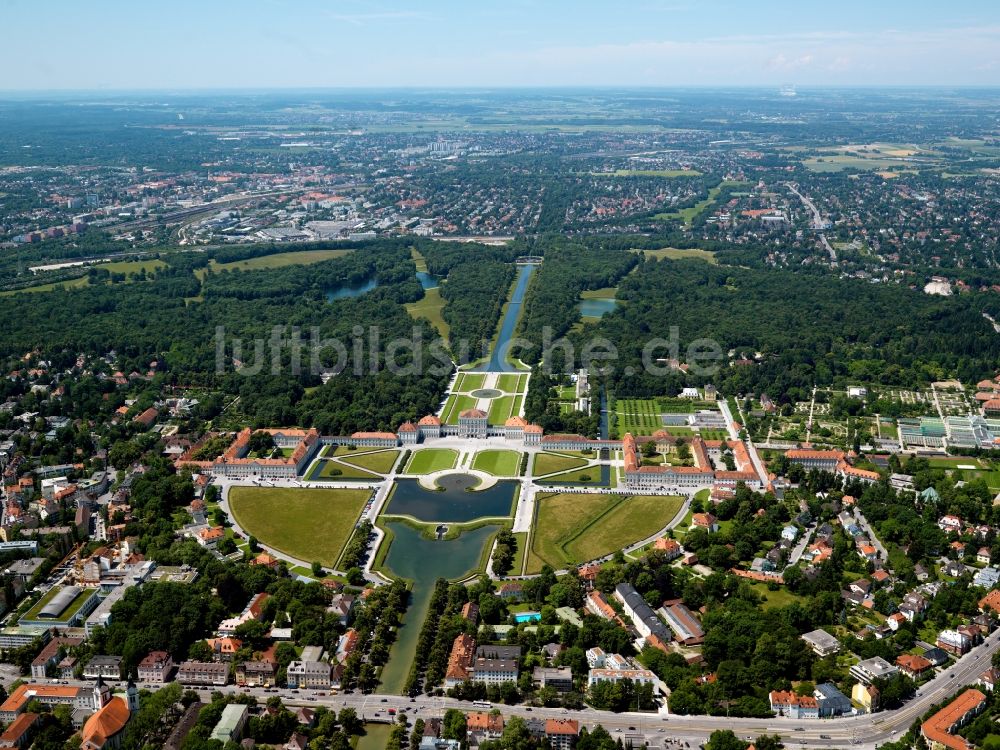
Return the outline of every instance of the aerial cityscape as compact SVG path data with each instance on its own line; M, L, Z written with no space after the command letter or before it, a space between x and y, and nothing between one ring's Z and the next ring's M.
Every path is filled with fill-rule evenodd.
M1000 397L1000 15L985 2L842 4L835 18L812 4L651 3L635 10L596 0L568 4L330 1L134 7L114 0L100 19L59 0L0 8L9 38L0 59L0 747L45 750L640 750L996 750L1000 741Z

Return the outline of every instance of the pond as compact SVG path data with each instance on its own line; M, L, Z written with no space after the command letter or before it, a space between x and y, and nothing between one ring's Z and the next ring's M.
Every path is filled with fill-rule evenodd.
M359 284L352 285L348 284L343 285L334 289L330 289L325 292L327 301L330 302L340 299L357 297L377 287L378 283L376 278L372 277Z
M509 516L517 483L512 481L500 482L482 491L471 491L466 488L479 482L469 474L448 474L440 480L439 484L443 489L436 491L427 490L416 479L396 479L394 493L384 513L412 516L422 521L462 523L483 517Z
M612 298L597 298L593 299L583 299L579 304L580 313L582 317L589 318L600 318L605 314L614 310L617 305L617 300Z
M417 279L419 280L423 289L426 290L436 288L439 286L438 280L432 275L426 272L417 271L416 274Z
M490 525L471 530L452 540L430 540L423 537L421 532L401 522L388 522L384 525L393 532L394 537L384 564L396 575L413 581L410 603L387 662L382 671L380 692L401 693L405 685L416 650L420 630L426 617L435 582L438 578L457 579L478 566L485 545L500 526Z

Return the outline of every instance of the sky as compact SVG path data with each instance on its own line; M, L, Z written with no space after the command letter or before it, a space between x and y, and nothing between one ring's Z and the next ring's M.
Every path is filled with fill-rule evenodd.
M0 90L72 90L248 88L619 86L719 86L1000 85L1000 1L991 0L617 0L241 0L0 0Z

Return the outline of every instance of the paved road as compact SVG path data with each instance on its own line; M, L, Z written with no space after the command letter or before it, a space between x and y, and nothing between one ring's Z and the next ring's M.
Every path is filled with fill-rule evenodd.
M682 716L664 713L630 713L617 714L589 709L575 711L517 706L498 706L505 716L520 716L524 718L575 718L588 728L601 724L614 735L637 734L646 736L653 745L661 745L666 737L690 742L692 747L705 742L713 731L729 728L742 738L755 737L761 734L779 734L788 748L844 748L852 746L870 750L896 738L933 705L944 701L975 681L990 664L992 654L1000 647L1000 632L920 688L916 697L899 709L874 714L831 719L792 720L781 718L755 719L703 716ZM262 701L271 695L279 694L288 706L324 706L336 709L346 706L354 707L360 716L376 721L388 719L388 708L407 712L411 718L428 718L441 715L448 707L474 711L472 704L444 697L417 696L414 700L395 695L329 694L305 690L298 692L281 689L270 693L258 688L243 691L254 695ZM235 686L226 686L222 692L240 692ZM208 698L211 690L204 689L202 693Z

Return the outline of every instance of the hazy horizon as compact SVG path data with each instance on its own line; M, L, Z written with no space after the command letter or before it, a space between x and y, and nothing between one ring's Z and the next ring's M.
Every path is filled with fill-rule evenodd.
M646 0L623 7L603 0L555 0L540 7L524 0L468 6L454 0L429 0L423 3L362 0L301 0L293 5L270 1L198 3L178 0L165 9L109 0L99 14L66 0L37 4L11 0L0 11L7 33L0 59L0 92L378 89L625 88L909 87L991 87L1000 85L1000 9L984 0L960 0L947 4L893 0L877 4L848 0L835 7L762 0L752 6L736 2L693 3L686 0Z

